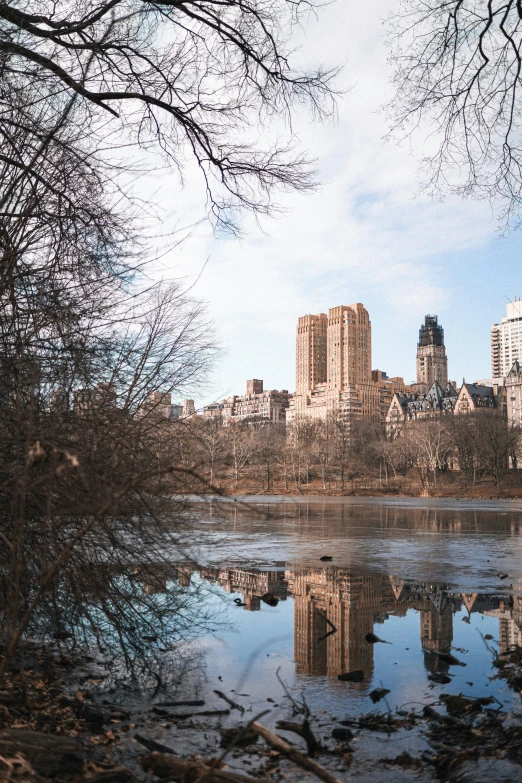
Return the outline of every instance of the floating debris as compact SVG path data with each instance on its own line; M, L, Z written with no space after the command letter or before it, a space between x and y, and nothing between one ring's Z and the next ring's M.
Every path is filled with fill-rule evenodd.
M382 643L391 644L393 643L383 640L375 635L374 633L367 633L364 638L369 644Z
M363 670L355 670L345 673L339 674L337 677L338 680L344 681L359 682L363 681L365 676Z
M390 693L390 689L381 688L377 688L373 690L368 694L373 703L377 703L386 696L386 695Z

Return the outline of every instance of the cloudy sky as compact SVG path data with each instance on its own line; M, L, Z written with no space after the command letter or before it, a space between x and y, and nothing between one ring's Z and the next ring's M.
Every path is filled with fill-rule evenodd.
M294 389L295 327L298 316L353 302L363 302L371 315L373 343L373 367L414 380L417 331L426 313L437 314L444 328L451 378L460 383L490 376L489 328L503 316L506 300L522 293L519 259L520 233L500 236L494 213L489 204L449 199L441 203L419 195L418 163L422 150L420 139L400 145L383 141L388 127L382 107L392 93L383 24L394 0L367 0L363 5L338 1L320 10L318 20L310 19L300 42L303 62L344 66L340 85L349 90L339 100L337 122L315 126L306 115L298 115L293 132L316 160L321 186L314 194L282 196L283 215L257 224L252 218L242 221L243 238L214 236L208 223L200 224L180 246L157 264L154 274L184 277L197 297L206 300L223 352L200 403L243 392L246 378L263 378L266 388ZM205 194L199 176L189 176L183 191L174 175L154 175L154 192L169 227L191 224L205 214Z

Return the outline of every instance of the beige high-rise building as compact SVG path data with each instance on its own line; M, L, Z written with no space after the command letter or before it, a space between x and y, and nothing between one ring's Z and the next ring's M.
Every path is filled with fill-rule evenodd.
M296 339L296 394L306 394L318 385L326 382L327 364L327 330L328 320L325 313L314 315L306 315L298 319Z
M448 374L446 350L444 344L444 335L443 328L439 325L437 316L425 315L425 322L420 328L416 359L417 383L425 393L431 388L434 382L438 381L443 389L448 385Z
M336 307L330 309L328 315L327 340L327 382L329 388L343 390L356 384L367 383L371 381L371 325L368 312L361 303Z
M409 390L402 378L388 378L384 372L371 369L372 356L371 325L368 310L360 303L330 308L328 314L307 315L298 319L296 342L296 392L291 398L286 420L290 424L301 417L325 420L330 415L347 419L354 417L369 418L378 421L383 420L395 392Z

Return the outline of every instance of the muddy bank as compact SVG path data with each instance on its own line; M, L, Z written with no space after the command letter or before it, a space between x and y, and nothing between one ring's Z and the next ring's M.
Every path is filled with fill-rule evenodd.
M190 681L172 681L167 688L140 689L137 681L119 685L107 661L49 646L27 645L0 685L0 772L4 780L69 781L76 783L131 783L166 780L207 781L211 783L247 783L251 780L322 780L329 783L354 779L363 783L411 781L475 781L522 781L522 709L506 710L492 697L446 694L444 678L433 684L432 697L397 706L389 701L387 688L375 689L375 709L364 714L333 714L327 705L312 712L303 693L286 689L279 705L268 697L264 709L252 704L246 692L227 691L221 682L211 683L210 696L202 700ZM522 687L522 648L514 647L503 655L493 653L490 677L501 678L519 694ZM357 678L346 677L342 687L357 687ZM447 665L460 665L456 658Z

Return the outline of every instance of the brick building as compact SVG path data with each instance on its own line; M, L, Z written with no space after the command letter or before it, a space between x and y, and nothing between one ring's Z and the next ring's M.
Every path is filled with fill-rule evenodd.
M248 420L284 424L286 420L286 414L289 404L290 396L288 390L263 390L263 380L257 379L247 380L247 393L241 396L236 395L229 397L205 407L203 412L205 417L220 417L225 425L234 421L241 421Z

